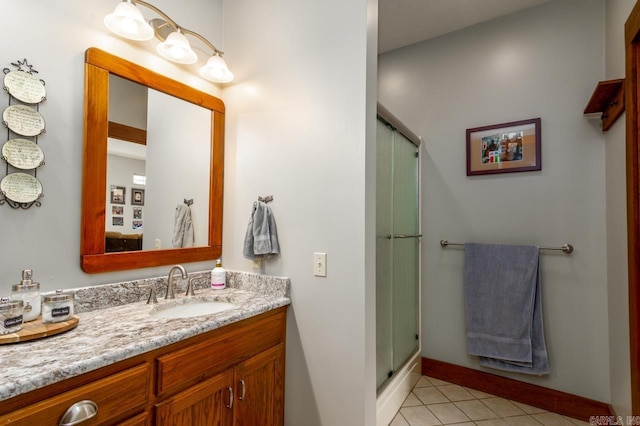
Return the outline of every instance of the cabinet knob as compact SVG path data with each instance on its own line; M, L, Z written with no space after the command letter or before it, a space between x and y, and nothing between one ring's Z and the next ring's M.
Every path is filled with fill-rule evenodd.
M98 412L98 406L94 401L88 400L84 400L75 403L66 410L60 421L59 426L70 426L77 425L96 416Z
M228 387L229 395L229 402L227 406L226 407L230 409L233 407L233 399L234 401L233 394L233 389L230 387Z
M242 389L241 392L241 396L239 396L238 400L242 400L246 397L245 396L246 389L244 380L240 380L240 384Z

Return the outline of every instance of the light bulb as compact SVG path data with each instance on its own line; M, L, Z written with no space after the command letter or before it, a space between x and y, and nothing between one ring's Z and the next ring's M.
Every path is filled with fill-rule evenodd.
M173 32L167 37L165 41L157 46L157 50L159 54L170 61L182 64L194 64L197 60L197 55L193 52L185 35L178 30Z
M143 41L149 40L154 37L154 32L152 28L144 19L141 12L134 4L130 3L125 0L117 5L113 13L108 15L104 19L104 23L107 28L114 33L122 37L132 40Z
M232 81L234 77L233 73L229 69L223 58L216 53L212 56L202 68L200 68L199 72L202 77L210 81L220 83L227 83Z

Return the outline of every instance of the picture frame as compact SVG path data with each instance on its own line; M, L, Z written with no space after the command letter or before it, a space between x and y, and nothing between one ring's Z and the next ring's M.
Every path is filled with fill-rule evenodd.
M532 171L541 171L541 118L524 120L466 129L466 146L467 176Z
M132 205L136 205L143 206L144 204L145 189L136 188L132 188L131 195L131 203Z
M112 217L112 226L124 226L124 218L122 217Z
M134 207L133 210L133 219L142 219L142 208L138 207Z
M110 196L110 200L112 204L125 204L125 202L126 188L124 187L112 185L110 189L111 189Z
M142 229L143 225L143 224L142 220L133 220L132 223L132 229L134 230L138 230Z
M112 215L118 215L116 216L123 215L124 213L124 207L122 206L112 206Z

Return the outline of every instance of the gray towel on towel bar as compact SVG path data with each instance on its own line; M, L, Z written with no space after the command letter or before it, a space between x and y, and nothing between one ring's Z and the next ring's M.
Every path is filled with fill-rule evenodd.
M264 202L256 200L253 204L253 208L247 228L243 249L243 256L248 259L254 259L261 256L278 254L280 251L275 220L271 208Z
M480 365L503 370L538 375L549 374L547 353L544 339L539 271L539 248L534 246L500 245L467 243L465 247L465 263L464 282L467 349L469 353L480 357Z

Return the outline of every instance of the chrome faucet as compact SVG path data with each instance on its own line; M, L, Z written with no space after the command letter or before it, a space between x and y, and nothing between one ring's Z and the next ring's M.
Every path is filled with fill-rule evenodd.
M183 279L187 279L187 274L185 268L180 265L174 265L170 270L168 276L168 285L166 294L164 299L175 299L174 288L173 275L175 270L179 270Z

